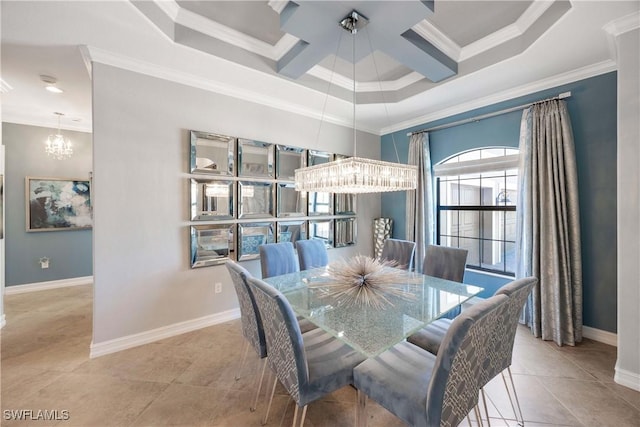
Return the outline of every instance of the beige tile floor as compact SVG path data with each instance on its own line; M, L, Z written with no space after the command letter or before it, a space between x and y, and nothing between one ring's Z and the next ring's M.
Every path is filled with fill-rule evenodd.
M90 285L5 296L7 324L1 331L1 426L186 426L258 426L265 407L263 399L255 413L248 411L254 376L255 358L251 358L242 371L243 377L237 382L233 378L239 367L243 342L239 321L226 323L95 359L88 359L92 322L92 290ZM532 338L526 328L521 327L517 334L512 369L527 426L640 426L640 393L613 383L616 348L588 340L575 347L561 347ZM347 387L309 406L305 426L353 426L355 413L355 390ZM492 426L516 425L499 377L487 386ZM7 420L7 410L57 410L60 418L68 410L69 419L54 421L23 421ZM275 398L269 425L290 425L294 406L281 388ZM369 402L370 427L402 426L400 422L383 408Z

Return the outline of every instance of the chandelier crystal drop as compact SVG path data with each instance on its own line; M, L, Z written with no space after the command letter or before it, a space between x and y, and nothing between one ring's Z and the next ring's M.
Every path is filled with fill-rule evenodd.
M58 116L58 130L56 134L49 135L47 139L45 147L45 151L47 155L54 158L58 160L62 160L70 158L73 153L71 142L66 138L62 135L60 127L60 117L64 114L56 112L55 114Z
M302 191L327 192L357 194L412 190L416 188L417 174L416 166L362 158L353 157L295 170L295 190Z
M417 183L417 166L369 159L357 157L356 124L356 118L355 109L356 105L355 68L355 38L357 31L367 25L368 20L354 10L340 22L340 27L353 35L353 129L354 157L340 159L332 162L296 169L294 173L296 191L317 192L329 192L343 194L379 193L384 192L415 190Z

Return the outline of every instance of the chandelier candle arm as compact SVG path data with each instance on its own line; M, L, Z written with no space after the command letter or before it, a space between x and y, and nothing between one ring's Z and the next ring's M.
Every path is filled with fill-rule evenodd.
M60 126L60 119L63 113L55 113L58 117L58 129L56 134L49 135L46 141L45 146L45 150L46 154L52 157L57 160L62 160L70 158L73 153L71 142L66 138L62 134Z

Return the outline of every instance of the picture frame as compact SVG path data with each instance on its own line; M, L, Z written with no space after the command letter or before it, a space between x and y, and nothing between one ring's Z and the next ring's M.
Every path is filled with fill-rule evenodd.
M233 176L235 173L234 152L236 143L236 138L229 136L197 131L190 131L190 172L193 174L204 174L226 176Z
M276 231L277 242L292 242L295 246L295 242L301 240L307 240L307 220L295 220L293 221L281 221L277 222Z
M269 143L258 141L243 139L241 137L238 141L238 176L243 177L274 178L274 145Z
M274 242L274 230L275 224L272 222L256 222L254 223L242 223L238 224L238 261L242 261L252 259L256 259L260 257L259 250L259 246L265 244Z
M195 179L193 177L190 181L191 205L191 211L190 216L191 220L215 220L230 219L234 218L235 212L235 181L207 179Z
M92 229L91 192L91 183L89 179L64 178L34 177L26 176L25 181L26 232L55 231L64 231L86 229Z
M351 246L356 244L357 228L357 222L355 217L351 217L347 218L339 218L335 219L335 228L334 245L336 248L341 247Z
M235 224L208 224L206 225L194 225L190 226L190 248L191 268L197 268L223 264L228 260L235 260Z

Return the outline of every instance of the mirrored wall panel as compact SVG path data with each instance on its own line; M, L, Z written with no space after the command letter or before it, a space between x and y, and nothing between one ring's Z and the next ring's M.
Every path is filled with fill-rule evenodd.
M307 240L307 221L288 221L284 222L277 222L277 242L290 242L294 243L299 240Z
M239 202L238 209L240 218L274 217L273 203L275 183L265 182L238 181L238 196Z
M234 182L225 180L199 179L191 179L191 220L205 220L230 219L234 217Z
M295 170L306 166L306 150L301 148L278 145L276 147L276 178L282 180L287 180L294 181Z
M340 218L335 220L335 247L341 247L348 246L356 244L356 238L357 234L356 229L356 218Z
M285 217L306 216L306 206L307 202L306 199L307 193L296 191L294 183L277 183L277 217Z
M333 160L333 154L326 152L314 150L308 150L308 166L313 166L321 164L327 163Z
M246 177L274 178L274 145L268 143L257 141L242 139L238 139L238 152L239 176Z
M308 216L321 215L333 215L333 205L334 197L333 193L321 193L311 192L307 194L308 206Z
M227 136L195 131L191 131L190 134L191 147L190 152L190 169L191 173L200 173L231 176L235 175L234 164L234 160L235 138Z
M214 224L212 225L194 225L190 227L191 254L191 268L195 268L221 264L230 259L235 259L234 244L235 224Z
M334 236L333 231L333 219L320 219L316 220L309 220L309 239L315 239L322 240L327 248L333 247L333 240Z
M238 224L238 237L239 241L238 250L238 260L241 261L251 259L259 258L259 246L265 244L274 242L274 223L270 222L257 222L255 223L248 223Z
M356 211L356 194L335 194L335 215L355 215Z

